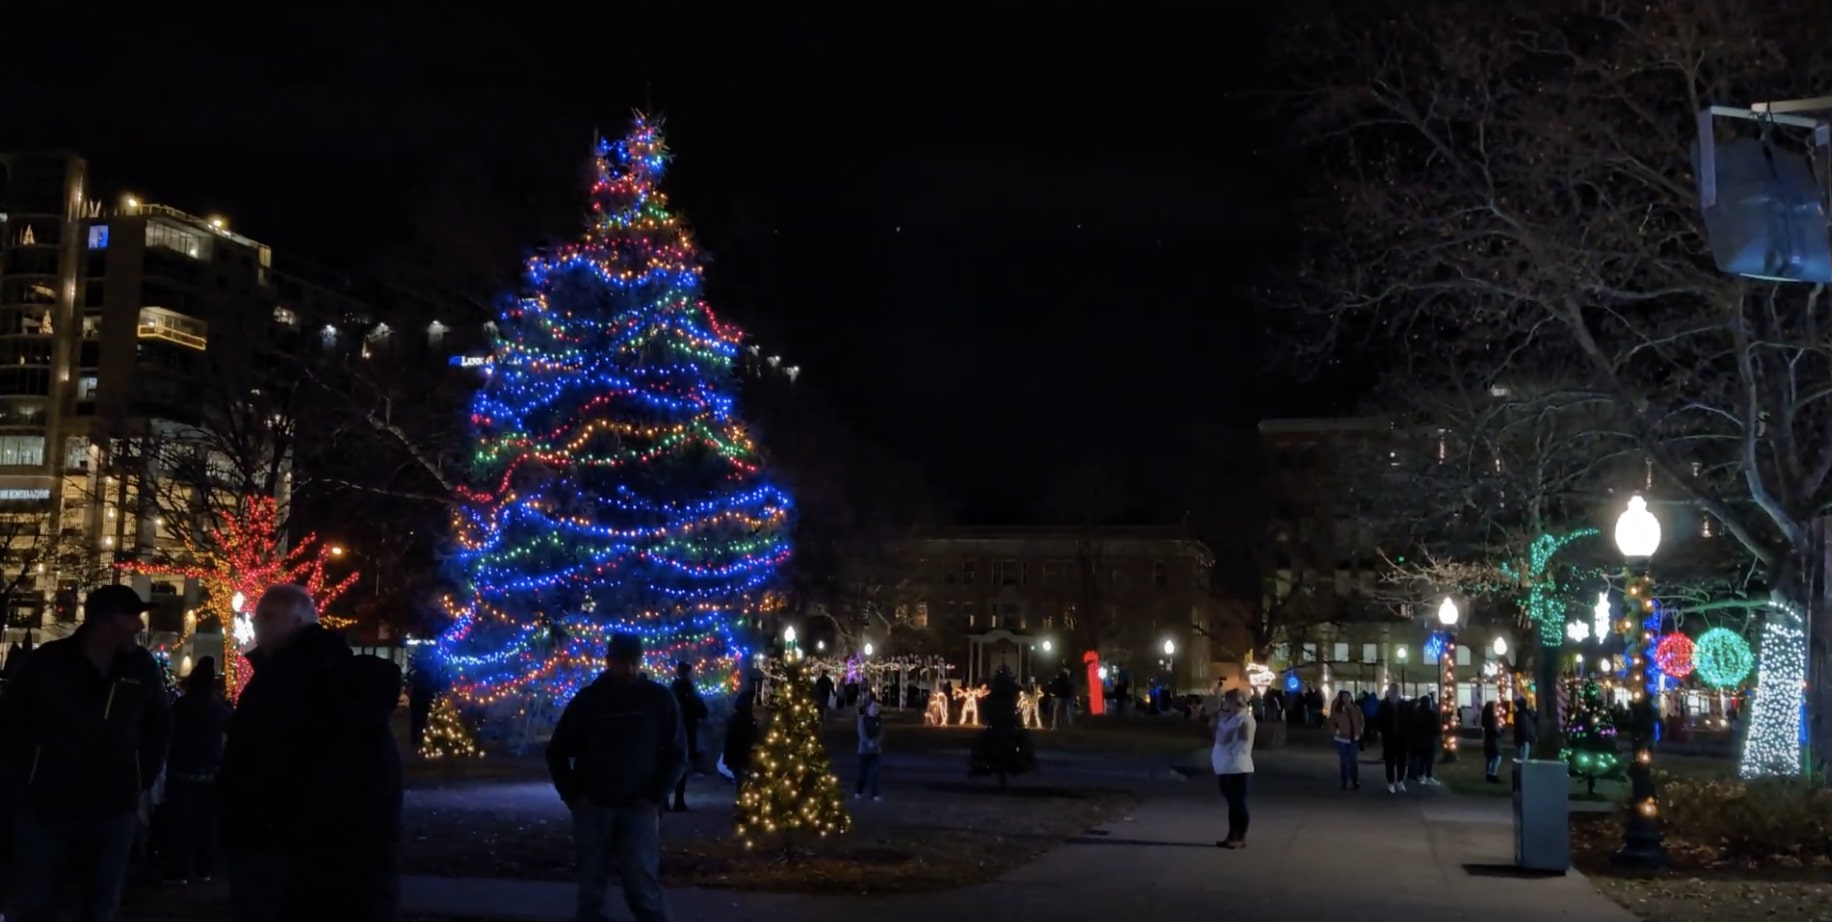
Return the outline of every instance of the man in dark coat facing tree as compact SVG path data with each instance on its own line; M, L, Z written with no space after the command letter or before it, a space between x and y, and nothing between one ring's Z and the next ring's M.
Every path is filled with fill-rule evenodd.
M691 772L700 770L699 725L708 715L708 709L693 680L693 669L691 664L684 662L677 664L677 674L671 686L680 712L688 749L688 772L683 772L675 786L672 809L676 812L684 812L688 809L684 798L687 775Z
M666 922L667 916L659 875L659 811L687 767L687 744L678 705L671 691L641 675L642 644L638 635L618 632L609 641L606 671L567 703L545 753L554 787L572 812L579 873L577 917L581 922L603 921L608 880L613 869L620 877L624 899L637 922Z
M114 922L128 868L141 802L162 769L169 741L171 714L161 669L136 639L145 628L141 615L153 607L128 586L114 585L91 591L84 604L84 622L71 637L46 644L21 662L0 705L0 751L5 754L5 789L17 799L14 833L17 920L44 922L65 918L58 901L66 891L78 894L85 922Z
M391 922L398 920L402 791L400 755L387 724L398 701L401 679L398 666L373 656L355 656L342 638L319 624L316 604L304 587L277 584L260 597L253 619L258 648L247 655L255 673L242 692L230 724L218 784L224 805L221 831L230 859L231 918L237 922L323 922Z

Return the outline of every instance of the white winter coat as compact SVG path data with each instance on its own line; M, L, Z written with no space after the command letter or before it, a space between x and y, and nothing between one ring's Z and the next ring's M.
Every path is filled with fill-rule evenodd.
M1211 756L1213 770L1217 775L1254 773L1252 750L1256 727L1256 722L1249 708L1244 707L1232 714L1224 714L1216 722L1214 740Z

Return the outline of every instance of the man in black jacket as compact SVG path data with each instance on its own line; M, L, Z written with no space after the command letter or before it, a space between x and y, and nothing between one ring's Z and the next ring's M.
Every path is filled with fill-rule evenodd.
M160 668L135 639L145 628L141 615L152 608L132 588L116 585L94 590L85 599L83 623L71 637L48 643L29 656L6 691L0 723L6 757L6 790L18 797L15 827L16 918L28 922L50 922L63 916L58 900L67 888L80 896L84 922L112 922L116 917L143 798L161 772L169 741L171 713Z
M684 662L677 664L677 674L671 686L681 717L688 749L688 771L700 770L699 736L699 725L708 715L708 709L693 680L693 669L691 664ZM684 812L688 809L684 797L688 772L683 772L674 789L673 811Z
M553 784L573 814L575 843L579 858L578 919L584 922L605 919L604 908L610 870L616 868L627 905L638 922L665 922L667 916L659 875L659 810L687 768L687 743L678 705L672 692L640 674L641 640L634 634L617 633L609 641L606 673L576 694L564 709L545 753Z
M277 584L261 596L253 617L257 648L246 655L255 672L237 700L217 781L223 803L222 836L230 858L231 917L237 922L334 919L361 922L398 919L402 786L399 752L386 728L400 691L399 667L371 656L356 657L342 638L319 624L315 602L304 587Z

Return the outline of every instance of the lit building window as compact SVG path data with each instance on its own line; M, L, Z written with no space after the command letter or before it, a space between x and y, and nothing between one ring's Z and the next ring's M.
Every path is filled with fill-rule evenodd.
M109 226L104 224L90 226L88 233L88 248L98 250L107 248L109 239Z

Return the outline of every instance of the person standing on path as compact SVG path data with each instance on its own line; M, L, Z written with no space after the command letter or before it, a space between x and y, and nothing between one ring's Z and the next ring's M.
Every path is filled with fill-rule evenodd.
M722 752L722 760L732 776L734 786L740 790L750 770L753 750L759 735L759 726L754 713L755 691L748 688L739 692L734 703L732 714L728 719Z
M1339 770L1342 790L1359 790L1358 756L1363 727L1363 715L1361 709L1352 699L1348 691L1339 691L1333 703L1329 720L1333 741L1339 760Z
M1422 786L1431 787L1438 786L1434 768L1438 753L1442 729L1439 723L1440 718L1437 702L1431 694L1425 694L1416 699L1412 708L1409 739L1411 746L1411 776Z
M226 727L232 711L222 697L214 659L207 656L198 661L186 681L186 692L173 706L174 724L164 808L165 828L165 875L172 880L183 883L197 877L208 881L214 873L217 819L217 776L223 754Z
M688 749L688 771L682 773L675 785L672 810L676 812L686 812L687 808L684 796L688 774L700 768L699 725L708 715L708 709L693 680L693 668L691 664L683 662L677 665L676 676L671 687L681 716Z
M825 668L821 668L813 688L819 715L824 724L833 703L835 684Z
M545 752L554 788L572 812L579 875L577 922L607 922L603 907L612 869L619 875L624 899L637 922L666 922L667 912L659 875L659 811L687 768L688 745L675 694L641 674L642 644L637 634L615 633L608 642L607 670L575 695L565 707Z
M220 802L232 806L220 814L222 839L229 862L230 916L236 922L284 922L331 919L367 922L389 922L399 918L403 788L399 749L388 726L402 690L399 666L375 656L356 656L341 636L320 624L316 602L305 587L282 583L269 588L256 603L252 621L257 646L246 657L254 670L230 717L217 785Z
M858 717L858 776L855 786L855 800L869 795L873 801L881 801L880 780L883 728L883 722L878 701L868 698Z
M1065 666L1052 681L1049 688L1054 713L1051 728L1055 731L1073 727L1075 703L1075 687L1070 671Z
M150 653L136 642L145 627L141 616L153 607L128 586L114 585L92 591L84 602L84 620L72 636L45 644L24 658L0 701L0 753L4 753L6 790L15 802L13 841L16 921L47 922L64 918L64 895L75 893L84 922L112 922L116 919L136 833L139 806L162 769L170 739L171 713L162 672Z
M1218 847L1230 849L1244 848L1249 821L1247 801L1252 774L1254 770L1252 754L1256 723L1239 690L1234 688L1226 693L1221 716L1216 721L1211 760L1221 794L1226 799L1228 811L1228 833L1226 838L1217 842Z
M1537 715L1529 705L1525 697L1516 698L1513 718L1514 728L1514 739L1517 761L1528 761L1532 759L1533 750L1537 741Z
M1397 684L1390 684L1378 707L1377 718L1388 793L1402 793L1406 790L1405 786L1408 751L1405 720Z
M1484 704L1481 714L1481 723L1484 759L1485 759L1485 780L1491 783L1499 782L1498 772L1501 755L1501 739L1497 702L1491 700Z

